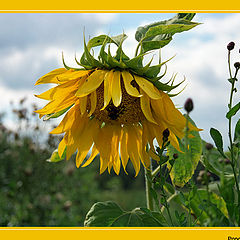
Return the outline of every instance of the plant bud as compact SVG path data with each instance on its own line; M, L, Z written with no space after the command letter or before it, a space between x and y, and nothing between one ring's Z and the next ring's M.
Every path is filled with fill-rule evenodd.
M240 68L240 62L235 62L234 65L235 68Z
M231 163L230 159L226 158L224 160L225 165L226 164L230 164Z
M170 134L169 130L167 127L163 132L163 141L167 141Z
M185 103L184 105L184 109L188 112L186 113L190 113L193 109L193 102L191 98L188 98Z
M214 146L210 143L206 143L206 145L205 146L207 150L211 150L213 147Z
M230 51L234 49L235 43L234 42L230 42L227 46L227 49Z
M173 156L174 159L177 159L178 158L178 154L176 153L174 153Z

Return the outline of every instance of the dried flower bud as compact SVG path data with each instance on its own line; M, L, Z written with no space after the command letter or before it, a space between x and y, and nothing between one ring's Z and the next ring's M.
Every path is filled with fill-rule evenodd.
M234 65L235 68L240 68L240 62L235 62Z
M227 158L225 158L224 161L225 164L230 164L232 162Z
M207 150L211 150L213 147L214 146L210 143L206 143L206 145L205 146Z
M234 49L235 43L234 42L230 42L227 46L227 49L230 51Z
M193 110L193 102L191 98L188 98L185 103L184 105L184 109L189 113Z
M169 130L167 127L163 132L163 141L167 141L170 134Z
M178 158L178 154L176 153L174 153L173 156L174 159L177 159Z

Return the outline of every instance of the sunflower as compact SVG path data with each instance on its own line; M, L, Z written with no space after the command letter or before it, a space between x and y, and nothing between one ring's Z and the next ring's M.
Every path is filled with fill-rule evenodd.
M112 167L118 175L122 164L125 173L128 161L131 160L137 176L140 170L141 162L146 169L150 164L150 157L154 157L154 147L153 142L155 138L161 147L163 140L163 130L168 129L170 133L168 139L173 147L180 151L178 139L183 139L186 119L171 101L169 91L178 86L164 84L158 81L162 78L157 76L163 63L156 66L142 65L143 54L141 54L132 59L128 58L123 52L121 44L123 40L118 42L107 36L103 39L102 35L89 41L88 46L84 41L84 53L78 64L84 67L78 69L68 67L63 60L64 68L55 69L38 80L36 84L54 83L56 86L37 96L39 98L50 101L45 107L36 111L41 117L45 116L49 118L58 116L65 113L63 120L50 134L65 134L59 145L58 150L59 158L66 154L67 161L77 150L76 159L76 167L84 167L90 164L99 153L100 157L100 173L103 173L107 168L110 173ZM98 61L89 52L98 38L98 45L102 45ZM114 43L118 45L116 56L112 57L110 51L106 52L104 50L107 43ZM200 131L189 122L189 130ZM91 153L87 160L88 153Z

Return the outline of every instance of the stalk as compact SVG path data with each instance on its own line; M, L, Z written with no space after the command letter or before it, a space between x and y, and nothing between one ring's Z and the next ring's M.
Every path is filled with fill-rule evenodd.
M232 133L232 117L229 118L228 127L228 133L230 145L231 161L231 166L233 171L236 187L238 195L238 208L240 208L240 192L238 180L235 167L235 162L233 146ZM229 101L228 108L229 106L229 111L232 107L233 99L233 95L235 91L235 86L236 78L239 68L237 68L235 74L233 78L232 76L230 60L230 51L228 51L228 65L231 82L231 89ZM238 220L238 224L240 227L240 216Z
M151 190L150 190L153 186L151 179L152 181L152 163L150 162L149 170L145 168L144 167L145 179L145 186L146 200L147 208L151 211L153 211L154 210L153 199L151 192Z

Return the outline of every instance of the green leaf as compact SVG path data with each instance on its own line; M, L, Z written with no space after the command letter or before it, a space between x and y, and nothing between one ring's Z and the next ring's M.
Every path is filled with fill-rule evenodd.
M171 171L170 176L172 181L174 185L176 185L180 187L183 187L193 175L199 161L201 157L202 151L202 141L201 139L198 131L193 131L190 133L194 136L193 138L189 138L189 156L187 159L183 145L180 141L180 148L182 152L177 151L173 146L169 145L167 148L170 160L171 158L172 160L174 152L178 154L178 158L176 159ZM194 122L189 118L189 120L192 124L196 126ZM168 164L168 168L172 168L170 164Z
M90 52L90 49L97 46L100 46L104 43L113 43L117 45L117 46L121 45L119 44L124 41L127 37L127 35L125 34L121 34L116 36L110 37L106 35L100 35L89 40L87 46L87 47Z
M193 198L190 202L190 205L191 209L198 219L200 221L201 225L203 225L207 223L211 226L216 226L214 227L221 226L228 226L229 222L227 218L228 217L228 213L225 201L221 197L216 194L212 192L206 192L208 191L202 189L198 189L197 192ZM187 197L187 192L186 195Z
M206 147L206 142L204 141L202 141L203 145L203 155L201 159L202 164L211 172L220 177L221 173L224 172L222 173L227 177L232 177L233 175L232 168L230 164L226 165L224 162L224 158L214 146L211 150L207 150ZM224 167L224 171L223 171L223 167Z
M146 40L142 42L142 53L143 53L147 52L151 50L163 48L165 46L172 40L172 37L169 37L165 39L159 38L161 37L157 37L154 39L150 40Z
M143 27L139 27L136 32L135 35L135 39L139 42L141 42L141 48L142 46L141 53L142 53L146 52L150 50L157 49L161 48L168 44L172 39L172 37L175 33L179 33L185 31L187 31L194 27L198 25L198 23L191 22L191 21L195 14L193 13L179 13L172 18L168 20L158 22L147 25Z
M160 213L154 212L149 211L144 208L136 208L131 211L126 212L121 209L116 203L109 201L105 202L99 202L93 205L89 212L87 213L86 218L84 222L84 227L139 227L162 226L166 224L163 218Z
M239 103L235 105L235 106L230 109L226 115L226 119L227 118L229 119L233 116L239 111L240 107L240 101Z
M46 121L52 118L57 118L62 115L72 107L74 105L72 105L67 108L55 113L45 115L43 119L43 121Z
M219 152L224 156L225 156L225 155L223 151L223 141L221 133L216 129L212 128L210 130L210 134L212 138L213 139L216 146Z
M239 119L236 124L235 128L234 137L234 141L238 143L240 143L240 119Z
M65 149L62 156L61 155L61 159L58 153L58 149L54 150L50 158L45 161L50 162L58 162L64 160L66 156L66 147Z

